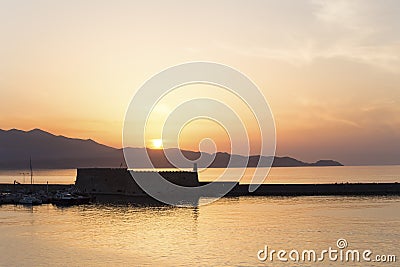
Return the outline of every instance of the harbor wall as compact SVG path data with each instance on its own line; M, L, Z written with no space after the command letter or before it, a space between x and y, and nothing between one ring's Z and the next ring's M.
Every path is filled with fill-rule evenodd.
M248 192L249 185L236 183L231 191L225 196L291 196L336 195L400 195L400 183L348 183L326 184L261 184L255 192ZM93 168L89 169L78 169L77 173L76 186L81 192L96 195L138 196L146 197L147 195L137 184L127 169L122 168L118 169L102 168ZM186 172L176 171L168 172L134 171L132 175L136 174L145 179L154 179L154 175L158 173L167 180L178 185L191 187L204 185L208 183L199 182L197 172ZM225 185L230 187L233 183L225 182L220 182L221 186Z
M11 193L22 192L27 193L34 192L32 193L43 191L43 192L47 192L54 193L58 191L65 191L75 186L71 184L32 184L34 185L28 184L0 184L0 193Z
M400 195L400 183L337 183L335 184L266 184L260 185L256 191L252 192L248 192L248 185L241 184L234 188L231 193L233 195L243 195L266 196L305 196L328 195Z

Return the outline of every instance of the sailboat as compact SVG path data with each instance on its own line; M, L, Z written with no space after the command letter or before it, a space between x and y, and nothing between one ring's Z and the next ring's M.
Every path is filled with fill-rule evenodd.
M31 195L26 195L22 197L19 201L20 204L27 205L38 205L42 204L42 200L33 196L30 194ZM31 185L31 191L33 191L33 176L32 161L30 157L30 167Z

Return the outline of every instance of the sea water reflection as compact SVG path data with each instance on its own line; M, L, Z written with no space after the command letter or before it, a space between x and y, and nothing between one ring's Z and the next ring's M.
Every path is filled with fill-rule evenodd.
M238 198L224 198L212 204L195 208L114 206L106 205L94 205L60 208L50 205L44 205L31 208L8 205L0 207L0 266L36 266L43 265L102 266L106 265L119 266L267 266L282 266L282 262L258 262L256 254L266 244L275 248L320 249L335 245L337 238L346 238L351 247L359 249L372 249L377 252L400 255L398 243L400 236L400 197L242 197ZM344 264L327 262L319 266L338 266ZM394 264L384 264L384 266L397 266Z

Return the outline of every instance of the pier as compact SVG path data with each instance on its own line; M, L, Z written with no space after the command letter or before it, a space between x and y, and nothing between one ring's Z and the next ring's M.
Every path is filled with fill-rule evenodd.
M16 192L25 193L36 193L42 191L44 192L55 193L58 191L64 191L74 187L74 184L21 184L1 184L0 182L0 193L18 193Z
M242 184L236 185L228 195L247 196L326 196L330 195L343 196L355 196L359 195L372 196L400 195L400 183L336 183L334 184L263 184L258 187L256 191L250 193L248 190L249 185Z
M262 184L253 192L249 192L249 185L235 182L217 182L223 186L231 187L233 189L225 196L324 196L328 195L347 196L361 196L359 195L372 196L400 195L400 183L343 183L321 184ZM115 200L122 199L129 202L135 202L135 199L151 198L140 187L131 176L130 171L122 168L118 169L102 168L93 168L89 169L78 169L76 183L77 188L82 192L87 193L98 199L111 199ZM193 187L205 185L208 183L199 181L197 172L175 171L177 172L158 172L163 178L177 185ZM133 171L132 174L140 175L146 179L153 179L152 172ZM204 195L203 197L217 197L212 195Z

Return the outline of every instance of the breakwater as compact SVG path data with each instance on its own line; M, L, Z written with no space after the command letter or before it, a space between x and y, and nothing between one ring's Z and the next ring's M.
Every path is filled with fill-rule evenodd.
M263 184L259 186L255 192L248 192L248 185L244 184L225 182L218 183L233 188L226 196L289 196L342 195L400 195L400 183L346 183L324 184ZM131 172L126 169L93 168L89 169L78 169L77 173L76 186L81 192L90 194L96 196L112 196L115 198L146 197L147 195L134 180L131 175L139 175L143 178L151 180L154 176L154 172L149 171L145 172L141 171L137 171ZM172 183L182 186L187 186L191 187L205 185L205 182L199 182L197 172L175 171L170 172L157 172L164 178ZM205 195L205 197L214 197L210 196Z
M154 199L145 192L136 182L131 175L137 175L144 179L148 179L152 182L155 178L155 174L159 174L165 179L174 184L187 187L195 187L206 185L206 182L199 182L197 171L167 171L163 172L145 171L136 171L132 172L122 168L115 169L109 168L92 168L88 169L78 169L75 185L57 184L0 184L0 197L4 199L12 194L17 199L27 194L36 194L50 199L58 192L78 192L91 197L93 201L115 203L115 202L139 204L158 203ZM235 182L216 182L218 187L227 187L232 188L226 196L229 197L252 196L324 196L328 195L347 196L375 196L400 195L400 183L341 183L319 184L262 184L253 192L249 192L249 185ZM198 197L220 197L220 195L215 194L205 191Z
M72 184L68 184L70 185L64 184L32 184L34 185L28 184L0 184L0 193L14 193L18 192L23 193L36 193L42 191L44 192L55 193L58 191L64 191L72 188L75 186Z
M263 184L254 192L248 192L248 184L240 184L235 186L227 196L300 196L331 195L400 195L400 183L340 183L336 184ZM0 193L7 193L22 192L29 193L31 192L36 193L41 191L45 192L54 193L58 191L65 191L75 187L75 185L55 184L36 184L32 185L24 184L20 185L6 184L0 184ZM123 190L116 189L118 190L108 190L102 193L107 193L115 195L136 195ZM95 194L95 191L87 192L85 193ZM200 185L204 185L207 183L200 183ZM142 195L146 194L142 191Z
M338 183L336 184L266 184L260 185L256 191L252 192L248 192L249 185L241 184L235 186L229 195L243 196L247 195L260 196L315 196L322 195L320 196L333 195L343 196L350 195L400 195L400 183Z

